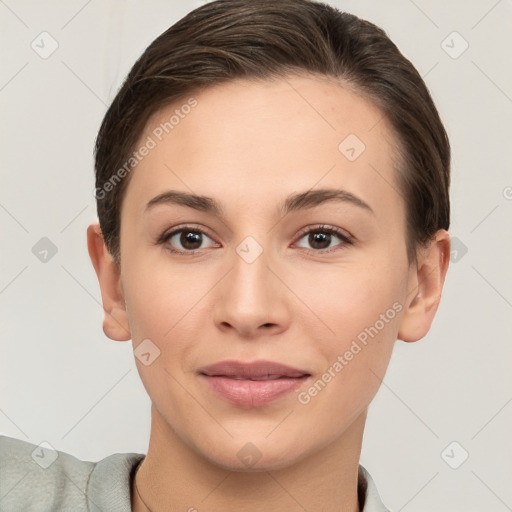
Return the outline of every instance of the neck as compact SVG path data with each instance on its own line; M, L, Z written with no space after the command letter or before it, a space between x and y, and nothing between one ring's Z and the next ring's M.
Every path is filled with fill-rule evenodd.
M360 512L357 493L358 468L366 411L334 442L284 469L253 472L230 471L213 464L186 445L167 426L153 406L151 434L148 452L137 473L132 492L132 511L137 512L156 512L172 510L223 512L227 510L243 510L247 512L263 510L285 511L322 510L328 512Z

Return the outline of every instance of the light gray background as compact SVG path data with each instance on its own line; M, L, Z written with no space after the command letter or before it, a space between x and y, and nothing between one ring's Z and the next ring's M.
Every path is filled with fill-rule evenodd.
M0 134L1 176L0 217L2 240L0 291L2 326L0 433L38 444L43 441L85 460L97 460L115 452L146 452L149 435L150 404L135 367L130 342L113 342L103 335L100 290L86 249L86 227L96 220L92 152L94 138L105 111L134 61L157 35L202 2L93 0L51 1L0 0ZM370 410L361 461L371 473L386 504L394 511L512 511L511 472L512 375L511 364L512 277L510 270L512 219L512 133L511 1L356 0L329 2L382 26L422 74L433 95L451 139L453 151L452 234L458 240L438 315L428 336L416 344L397 343L387 376ZM60 45L53 54L44 60L30 46L46 30ZM32 247L44 236L56 245L58 252L44 264L32 252ZM449 467L460 461L465 449L470 457L457 469ZM456 59L465 42L451 32L456 31L470 46ZM452 440L460 444L443 453Z

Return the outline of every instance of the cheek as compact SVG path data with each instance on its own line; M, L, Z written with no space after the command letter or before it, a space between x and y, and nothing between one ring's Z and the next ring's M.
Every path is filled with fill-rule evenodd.
M218 279L218 274L204 266L196 265L193 270L185 265L172 265L164 256L149 262L133 252L123 264L126 275L123 279L123 286L128 306L128 317L134 346L144 339L149 337L167 356L190 351L198 341L198 336L194 329L204 327L208 294Z
M180 407L188 403L183 396L183 375L190 372L190 361L202 341L198 333L205 324L205 317L208 313L205 309L205 302L201 301L208 292L209 287L204 275L194 274L192 278L190 269L186 272L178 267L156 262L149 264L133 253L125 262L126 281L123 285L128 305L128 317L135 351L142 341L148 339L157 347L158 356L148 365L137 363L138 372L148 394L154 403L168 409L169 414L179 414ZM169 400L169 396L173 396L174 400Z
M317 401L326 404L336 404L341 410L355 410L352 401L369 402L377 390L388 364L397 335L404 297L403 287L405 267L391 265L387 267L372 265L366 265L360 269L353 267L348 271L333 272L329 270L322 274L317 272L314 279L308 278L302 293L307 293L308 305L319 317L312 319L309 325L309 338L315 341L315 351L322 356L323 365L318 376L326 384L324 393L322 381L311 391L313 395L321 390L325 400Z
M323 321L334 333L324 330L327 334L317 337L316 350L321 353L324 364L312 385L299 397L299 402L310 407L309 411L335 418L355 419L368 405L378 389L389 362L397 334L405 297L407 262L402 258L381 258L334 271L317 272L314 279L309 279L303 294L309 289L308 297L311 309L317 312ZM342 428L342 424L337 422L335 428Z
M369 263L335 268L326 266L320 267L314 272L304 272L302 278L295 281L294 287L298 296L302 298L312 313L311 318L317 329L322 328L322 337L327 340L331 338L332 342L340 348L348 340L355 338L367 328L378 322L379 331L383 328L380 321L381 315L385 315L386 330L397 323L397 306L393 307L394 303L403 300L403 287L400 283L404 281L405 270L395 265L380 268L375 264Z

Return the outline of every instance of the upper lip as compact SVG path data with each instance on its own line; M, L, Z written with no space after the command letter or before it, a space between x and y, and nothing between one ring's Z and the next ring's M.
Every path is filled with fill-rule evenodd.
M198 373L209 376L220 376L246 378L258 378L271 376L276 378L283 377L296 378L311 375L306 371L301 369L295 368L279 363L270 361L262 360L251 362L244 362L233 360L225 360L200 368Z

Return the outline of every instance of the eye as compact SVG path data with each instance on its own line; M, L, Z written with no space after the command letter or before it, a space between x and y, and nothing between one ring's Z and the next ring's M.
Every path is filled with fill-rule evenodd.
M158 240L158 244L165 244L170 252L182 254L193 254L209 247L219 247L220 245L215 242L201 229L191 226L184 226L165 233ZM343 249L344 246L354 244L350 237L339 229L332 226L322 226L310 228L302 232L298 245L312 252L321 253ZM304 239L306 244L310 244L310 248L299 243ZM340 240L336 245L336 239Z
M305 239L307 244L310 244L311 248L299 245L311 251L318 252L331 252L334 250L339 250L335 248L337 247L340 249L347 245L351 245L353 242L350 237L339 229L331 226L319 226L311 228L302 233L300 240ZM337 239L341 241L340 243L332 245Z
M158 241L159 244L166 244L171 252L178 253L189 253L191 254L202 249L217 245L202 229L190 226L185 226L163 234ZM209 240L212 244L204 246L204 242Z

